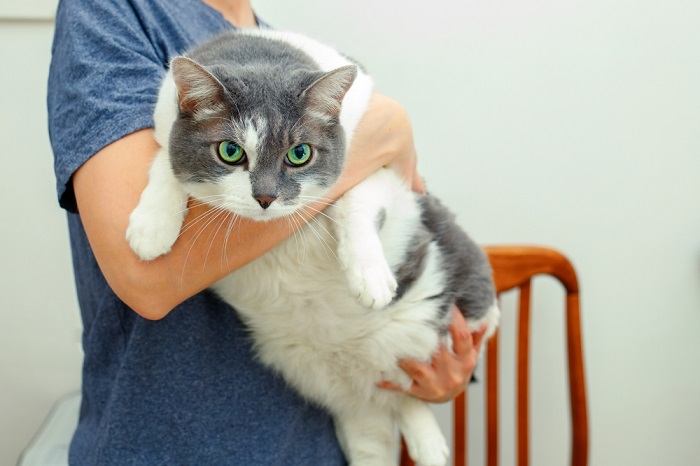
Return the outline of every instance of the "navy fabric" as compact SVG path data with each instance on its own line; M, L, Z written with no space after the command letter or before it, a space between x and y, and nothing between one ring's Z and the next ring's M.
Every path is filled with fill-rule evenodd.
M84 327L83 338L84 358L80 420L70 447L71 465L344 465L329 414L305 402L277 376L256 362L247 333L233 310L210 292L202 292L179 306L161 321L147 321L129 309L112 291L98 268L79 217L70 181L75 170L101 148L131 132L153 126L152 113L160 81L169 60L195 44L232 27L219 13L197 0L62 0L58 8L48 91L49 126L54 155L59 203L67 210L76 284Z

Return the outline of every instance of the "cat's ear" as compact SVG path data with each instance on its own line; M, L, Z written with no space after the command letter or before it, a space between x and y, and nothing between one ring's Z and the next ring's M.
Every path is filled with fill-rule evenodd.
M202 66L196 62L186 57L178 57L173 59L170 66L175 84L178 90L178 101L180 110L184 113L196 116L203 113L208 114L220 112L224 109L226 90L219 80Z
M336 119L339 115L343 98L353 83L357 75L357 67L354 65L347 65L325 73L320 76L301 92L300 97L305 100L307 106L327 117Z

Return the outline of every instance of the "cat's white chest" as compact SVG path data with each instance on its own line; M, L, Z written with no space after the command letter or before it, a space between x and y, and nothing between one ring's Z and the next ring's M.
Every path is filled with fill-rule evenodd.
M342 344L344 340L353 339L353 335L347 335L350 324L371 318L371 310L359 305L349 292L346 279L336 257L337 244L331 233L332 225L322 219L315 221L313 225L302 230L263 256L219 281L213 289L235 308L256 335L256 339L271 343L276 340L279 345L302 344L310 348L321 349L327 346Z

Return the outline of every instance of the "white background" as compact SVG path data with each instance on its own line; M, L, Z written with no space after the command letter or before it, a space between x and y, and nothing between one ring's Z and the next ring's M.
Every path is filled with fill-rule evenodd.
M403 102L412 116L422 172L432 190L454 209L463 225L482 243L537 243L555 246L572 258L580 273L590 416L592 465L679 466L698 464L700 420L700 209L700 52L700 4L694 1L592 0L411 1L407 0L304 1L261 0L255 4L260 15L278 28L296 29L329 42L366 64L381 90ZM4 2L0 12L0 139L2 146L0 301L0 464L12 464L57 398L79 386L81 355L79 345L80 328L64 216L55 203L51 153L46 132L45 89L53 24L25 18L50 16L52 1L24 7L24 2ZM569 436L560 288L547 279L535 282L532 464L554 466L568 463ZM504 387L502 465L513 464L513 356L512 343L503 347ZM507 298L502 340L513 339L512 297ZM481 437L479 411L472 412L472 434ZM475 460L481 458L483 448L478 438L469 453ZM449 424L448 407L439 407L443 422ZM473 404L478 404L478 389L473 389Z
M4 20L50 20L54 14L57 2L56 0L4 0L0 5L0 17Z

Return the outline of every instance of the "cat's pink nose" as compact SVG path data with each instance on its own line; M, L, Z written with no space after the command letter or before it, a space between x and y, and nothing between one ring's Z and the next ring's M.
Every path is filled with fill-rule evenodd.
M263 209L267 209L276 198L276 196L265 195L261 195L259 196L254 196L254 197L259 204Z

